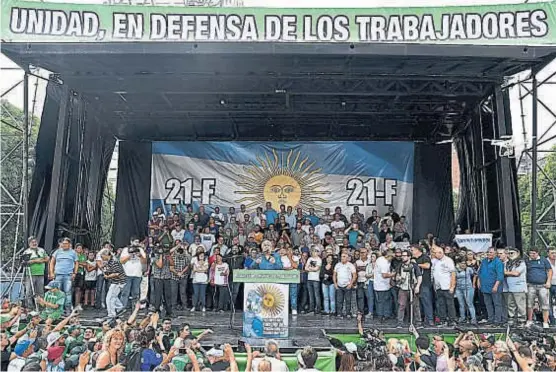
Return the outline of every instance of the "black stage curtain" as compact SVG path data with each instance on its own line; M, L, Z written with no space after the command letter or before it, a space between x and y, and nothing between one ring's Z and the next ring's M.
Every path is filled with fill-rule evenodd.
M150 142L119 141L118 176L113 229L113 241L116 247L126 246L129 242L130 236L136 236L141 239L147 235L147 228L150 206L151 167L152 147Z
M76 243L81 243L96 250L101 235L100 224L102 199L108 170L115 143L115 139L108 126L100 123L91 111L88 103L81 95L55 83L49 82L35 151L36 164L31 182L29 198L29 234L37 237L48 252L55 248L57 238L64 236L72 239ZM46 230L48 218L53 219L55 232L47 234ZM65 121L59 124L59 117L61 105L65 105ZM60 174L53 174L56 161L60 166ZM55 158L56 148L61 149L59 158ZM56 187L56 193L51 195L52 187ZM54 208L49 207L51 203L55 204Z
M49 244L45 245L44 236L46 225L50 186L57 126L59 107L61 99L62 91L57 84L48 83L46 94L37 141L35 148L35 165L32 176L28 200L29 210L28 218L29 234L38 238L41 245L50 248Z
M431 144L415 143L415 159L413 193L412 241L417 241L424 238L429 231L445 242L452 238L454 229L454 218L451 173L451 144Z

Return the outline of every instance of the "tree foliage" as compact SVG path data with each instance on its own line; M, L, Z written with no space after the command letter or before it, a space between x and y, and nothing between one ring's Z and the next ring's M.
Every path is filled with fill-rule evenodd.
M556 244L556 210L555 206L556 190L556 146L554 146L551 153L539 162L540 168L537 178L537 203L536 210L539 233L536 238L536 246L540 248L544 247L543 240L548 244ZM530 247L531 231L531 201L532 191L531 172L518 176L518 187L522 228L523 248L527 249Z
M16 249L23 247L23 237L21 229L17 228L18 217L11 212L23 212L17 208L20 203L24 167L23 162L23 145L24 111L2 99L0 104L1 110L1 124L0 128L1 146L1 179L2 187L0 193L2 207L1 226L5 226L1 234L0 242L3 261L11 256L15 243ZM31 181L34 158L34 149L37 139L40 120L36 117L31 117L31 131L29 139L29 182Z

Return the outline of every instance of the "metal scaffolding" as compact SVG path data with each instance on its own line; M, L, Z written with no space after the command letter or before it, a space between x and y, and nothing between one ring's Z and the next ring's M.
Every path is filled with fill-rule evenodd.
M2 124L14 129L17 137L15 146L2 152L1 164L20 158L22 166L19 193L15 195L8 186L0 182L2 198L0 198L0 213L1 219L0 234L5 234L9 225L15 223L12 252L11 259L3 262L0 270L2 277L11 278L16 262L15 258L21 250L25 249L28 236L28 209L29 175L32 170L30 166L30 154L29 141L33 128L35 111L37 104L37 96L39 81L38 69L31 67L26 69L12 68L1 68L2 71L23 71L23 77L1 94L1 110L11 116L12 123L2 119ZM20 124L5 107L9 94L15 94L14 89L23 84L23 119ZM35 80L30 110L29 96L30 92L29 81L32 76Z
M543 168L545 157L538 154L548 154L556 152L554 149L540 149L540 147L554 141L556 134L549 135L551 131L556 125L556 108L553 100L545 103L539 96L539 88L556 84L556 70L540 81L538 77L540 70L533 70L528 78L517 82L519 93L521 120L525 145L517 165L518 169L525 164L531 166L525 171L530 173L530 194L531 198L530 213L531 221L529 225L524 224L522 228L528 228L530 232L530 247L535 247L538 239L546 249L552 244L548 235L556 232L556 180ZM531 119L530 146L527 142L528 134L525 122L526 118L524 100L531 95ZM539 134L539 106L543 108L549 115L551 123ZM543 195L548 193L552 196L552 202L548 205L544 205L539 211L539 194ZM543 182L539 182L539 172Z

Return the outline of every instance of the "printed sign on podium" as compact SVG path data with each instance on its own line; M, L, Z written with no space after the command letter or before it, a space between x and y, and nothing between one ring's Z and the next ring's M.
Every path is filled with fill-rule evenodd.
M287 338L289 334L289 283L299 283L299 272L296 270L287 271L271 270L236 270L234 273L234 281L245 283L244 292L243 336L250 338Z

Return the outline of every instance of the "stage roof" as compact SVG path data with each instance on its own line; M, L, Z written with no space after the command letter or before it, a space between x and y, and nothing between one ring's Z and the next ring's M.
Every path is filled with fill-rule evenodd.
M358 140L387 139L439 141L450 137L466 124L477 104L508 76L530 68L539 68L555 57L554 6L546 14L546 38L527 38L520 40L439 41L423 43L360 42L351 37L345 42L290 42L259 40L250 42L190 41L114 40L84 42L80 38L11 34L1 51L21 66L34 65L56 73L62 82L83 95L92 104L93 112L120 139L168 140ZM206 8L165 8L167 12L209 12ZM516 10L534 13L544 5L527 5ZM99 14L123 7L92 7ZM141 8L147 18L156 12L156 7ZM242 9L259 14L264 10ZM218 14L233 10L219 8ZM325 10L337 15L341 10ZM389 13L404 13L399 8ZM53 6L39 3L39 7Z

